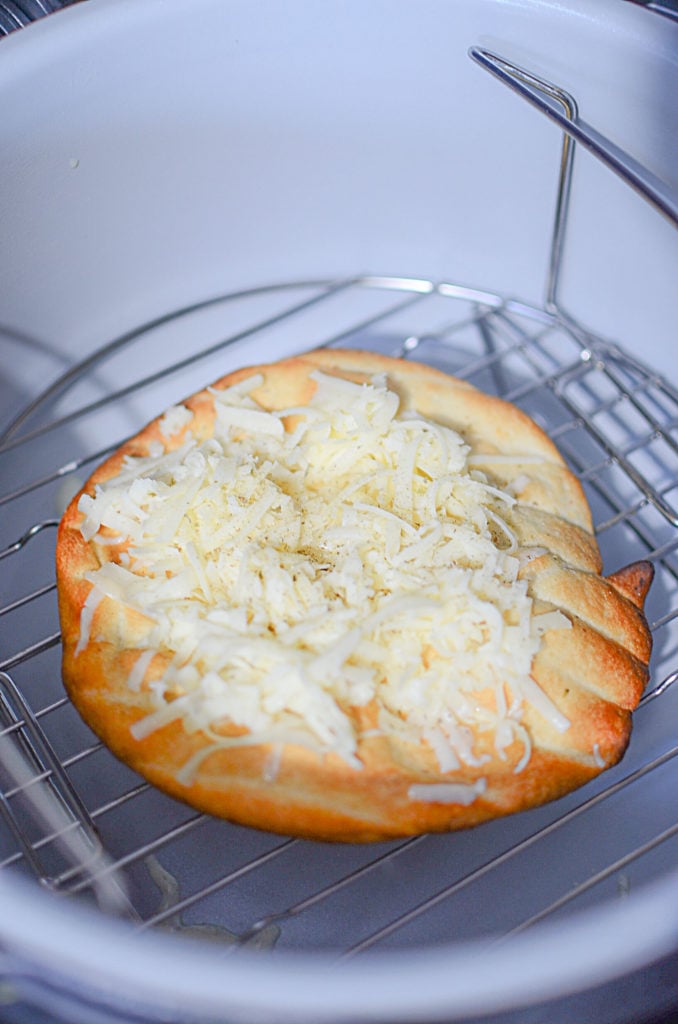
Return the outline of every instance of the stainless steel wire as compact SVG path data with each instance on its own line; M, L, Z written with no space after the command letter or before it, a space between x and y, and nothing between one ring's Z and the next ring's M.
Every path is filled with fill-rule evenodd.
M648 201L672 223L678 226L678 197L663 181L589 124L579 117L575 101L568 93L498 55L480 47L474 47L468 52L475 61L519 94L562 128L569 138L573 139L591 151L603 163ZM569 187L570 168L565 173ZM549 297L555 299L555 288Z

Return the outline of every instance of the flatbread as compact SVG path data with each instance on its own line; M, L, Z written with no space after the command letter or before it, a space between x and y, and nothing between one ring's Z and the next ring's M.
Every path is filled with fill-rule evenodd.
M330 349L236 371L153 421L98 467L67 509L60 524L56 559L65 689L83 718L114 754L163 791L205 812L262 829L323 840L370 841L466 827L550 801L585 783L621 759L629 739L632 715L647 682L651 637L642 611L653 568L644 561L605 578L583 489L545 433L516 407L428 366L360 351ZM180 490L184 500L201 458L213 466L197 512L185 503L176 523L139 540L147 504ZM516 608L529 607L529 670L516 675L525 646L512 659L510 644L521 629L514 606L492 611L495 588L501 597L516 587ZM225 596L215 583L222 530L236 530L233 550L241 565ZM243 481L255 462L257 474L270 474L282 495L279 507L263 497L268 480L246 500ZM292 478L308 490L313 510L297 511L296 540L291 540L288 496ZM413 555L443 531L436 552L457 551L449 565L428 570ZM282 468L276 452L300 433L293 469ZM447 451L464 462L463 487L441 461ZM368 418L385 415L385 393L399 397L389 427ZM481 495L468 523L459 512L466 493ZM450 567L471 597L453 594ZM336 411L329 429L319 388ZM344 408L336 380L352 382ZM178 587L176 604L154 587ZM469 600L471 611L454 612L451 600ZM192 631L196 614L202 615L200 643ZM420 671L411 667L418 642L422 650ZM229 498L228 474L242 474ZM328 598L326 580L333 572L338 582ZM375 512L377 491L389 500ZM131 500L121 506L122 480ZM393 456L393 438L406 438ZM354 566L362 558L364 583Z

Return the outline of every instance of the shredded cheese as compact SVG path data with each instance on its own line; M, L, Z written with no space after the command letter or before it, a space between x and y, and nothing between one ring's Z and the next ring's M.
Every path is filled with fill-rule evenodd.
M479 467L504 457L471 455L460 434L399 407L399 398L379 377L364 385L316 372L316 390L308 405L272 413L258 406L253 395L262 378L256 375L226 390L212 390L216 413L213 437L201 442L186 433L178 449L127 459L119 475L80 499L82 537L95 543L125 542L124 556L87 575L93 587L83 609L77 654L88 644L95 606L106 596L144 614L148 628L128 684L139 690L155 652L169 652L171 661L161 678L149 687L155 709L132 729L138 739L180 718L186 731L203 730L219 745L235 744L214 730L227 722L247 730L236 743L271 742L275 749L265 774L275 778L282 743L300 741L321 755L332 752L359 769L361 740L349 708L375 705L378 733L396 733L411 744L428 743L443 774L488 760L474 749L477 737L490 737L500 757L515 742L522 751L515 770L522 770L530 755L530 739L521 721L526 702L561 731L570 723L529 675L544 630L570 627L559 611L534 616L526 582L518 577L521 562L539 551L520 551L510 517L516 499L492 485ZM455 782L410 787L410 799L468 803L483 791L481 781L469 787ZM170 438L190 423L192 413L180 405L161 420L161 434ZM518 464L535 461L527 456L510 456Z
M485 792L487 787L487 779L481 778L472 784L455 783L415 784L409 787L408 794L410 799L419 801L432 803L459 804L467 806L474 802L477 797Z
M81 612L80 623L80 630L78 642L74 651L74 656L78 656L87 646L89 642L94 614L97 608L105 596L104 592L97 587L94 586L86 598Z
M184 405L178 405L169 407L159 421L159 429L164 438L169 438L177 434L193 420L193 412Z

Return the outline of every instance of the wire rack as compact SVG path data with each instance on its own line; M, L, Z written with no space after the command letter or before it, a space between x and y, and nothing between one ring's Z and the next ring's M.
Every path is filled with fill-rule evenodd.
M676 702L678 637L678 396L672 387L617 347L562 323L557 316L487 292L422 280L364 277L342 282L303 282L221 298L140 328L76 370L55 391L43 421L6 437L1 453L3 476L13 488L2 496L0 714L4 777L0 808L7 829L0 839L0 868L16 864L59 892L91 894L147 927L186 928L234 944L328 947L347 957L369 947L514 932L544 918L599 899L622 898L634 884L678 862L678 831L674 798L678 751L667 705ZM519 404L553 437L585 485L608 571L636 558L651 558L658 572L647 608L655 639L652 684L637 713L633 740L624 762L597 782L557 804L453 837L430 836L369 847L333 847L258 833L199 815L161 795L116 762L83 725L61 689L59 638L52 564L56 527L62 505L104 453L126 435L110 432L117 419L132 432L151 414L222 372L226 363L266 351L280 352L317 343L373 349L428 362ZM153 372L125 380L121 367L139 366L140 358ZM490 899L491 894L515 892L519 883L520 900ZM185 351L190 338L191 357L166 358ZM539 877L529 888L519 879Z
M675 731L678 698L678 392L622 348L587 331L557 307L557 279L573 149L566 139L545 309L450 282L375 276L284 283L218 297L163 316L126 333L67 371L7 426L0 440L0 748L0 868L14 867L60 893L95 901L144 928L184 931L230 947L328 949L344 960L372 948L406 947L481 937L502 941L536 924L602 901L625 899L634 887L672 870L678 862L678 748ZM62 509L100 459L157 413L236 366L278 357L319 345L366 348L435 365L521 406L554 439L587 491L607 572L639 558L651 559L657 571L646 609L654 637L651 683L637 712L631 744L621 764L557 803L451 836L427 836L370 846L338 846L277 837L208 818L160 794L112 757L83 724L63 692L53 562L56 529ZM571 119L577 112L552 91Z

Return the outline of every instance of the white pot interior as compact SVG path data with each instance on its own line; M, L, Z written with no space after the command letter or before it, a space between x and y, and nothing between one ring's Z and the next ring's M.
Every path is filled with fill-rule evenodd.
M221 3L216 0L89 0L0 40L0 222L3 226L0 389L4 423L68 369L125 333L217 296L248 292L149 328L41 404L16 433L45 428L44 436L0 446L2 495L135 428L169 403L242 363L324 342L374 313L374 305L428 293L459 317L496 294L520 301L535 338L543 305L560 156L560 131L468 59L469 46L482 45L574 93L584 118L676 190L675 96L678 92L678 24L622 1L470 0ZM301 913L287 916L276 952L225 953L209 943L137 930L14 877L22 867L9 832L1 881L0 972L11 974L24 997L84 1014L94 1001L171 1020L439 1020L494 1015L601 986L678 949L674 738L676 637L676 527L659 515L656 524L634 522L608 548L613 559L627 543L653 552L661 568L652 615L660 624L653 682L666 690L642 709L627 761L606 781L554 807L457 837L438 838L374 874L376 887L413 890L413 905L456 883L451 864L476 880L456 902L445 902L366 954L335 965L335 935L352 933L347 918L363 913L360 889L305 930ZM562 306L596 336L614 340L670 382L656 400L667 417L674 401L677 230L590 154L580 150L576 162L560 287ZM266 857L272 845L240 829L201 824L174 845L153 847L153 828L179 827L184 812L154 799L101 833L112 859L145 844L185 886L205 886L210 871L238 871L238 843L247 857ZM65 473L5 504L0 549L6 550L5 602L51 578L49 546L26 565L8 550L33 522L57 515ZM57 651L25 666L15 654L54 630L53 595L14 629L10 612L1 618L0 670L39 704L38 677L59 693ZM367 856L304 843L282 858L283 874L264 874L258 890L297 893L307 872L329 880L363 869ZM122 770L103 760L87 777L67 760L86 740L75 720L49 736L89 809L135 784ZM95 420L68 419L54 432L49 422L217 341L229 333L243 336L230 347L97 411ZM218 889L188 907L186 922L247 930L246 885L229 901ZM260 332L250 328L336 283L365 275L389 278L344 288L335 298ZM138 857L128 881L141 918L152 917L160 893ZM387 346L429 324L408 311L377 327L371 343ZM663 495L675 504L675 448L647 455ZM657 760L653 776L617 796L596 803L596 795ZM488 291L489 296L437 294L440 281ZM626 1020L630 1006L608 1000L605 1020ZM462 331L451 347L453 362L468 343ZM651 374L639 377L644 393L657 386ZM565 862L562 892L554 882Z

